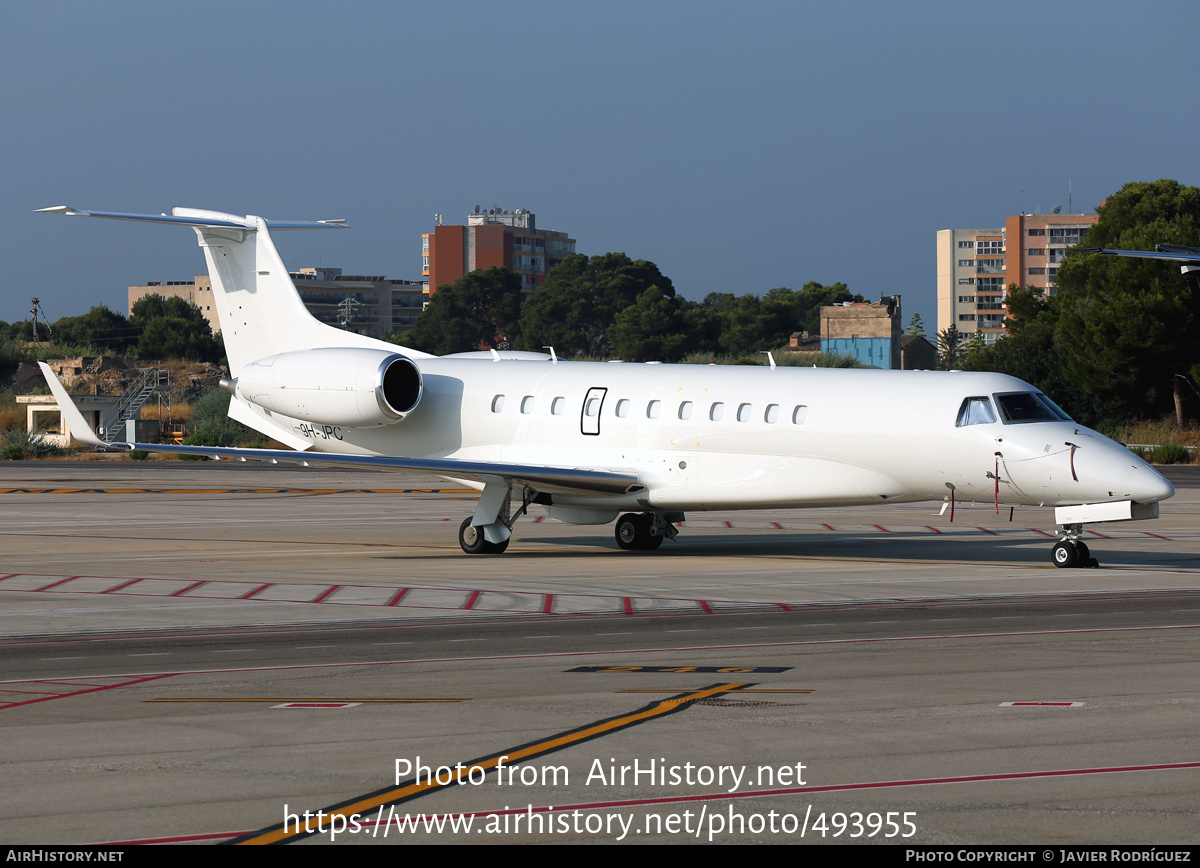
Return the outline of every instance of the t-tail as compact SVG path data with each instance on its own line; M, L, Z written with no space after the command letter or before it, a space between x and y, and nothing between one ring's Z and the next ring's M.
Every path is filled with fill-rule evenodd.
M194 229L205 255L231 374L236 378L246 365L285 352L323 348L369 348L396 351L395 345L330 326L314 318L304 306L270 235L269 230L345 228L344 220L307 222L291 221L271 221L255 216L238 216L222 212L174 207L170 216L77 210L63 205L39 210L47 213L183 225ZM409 357L427 357L426 353L404 350Z

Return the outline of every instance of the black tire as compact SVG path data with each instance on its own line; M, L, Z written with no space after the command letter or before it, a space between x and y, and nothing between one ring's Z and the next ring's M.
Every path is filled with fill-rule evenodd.
M1052 561L1057 568L1070 568L1075 566L1078 560L1078 552L1074 544L1070 541L1060 541L1052 548Z
M500 543L493 543L485 541L483 551L484 554L501 554L505 552L509 545L510 539L507 539Z
M641 515L633 513L628 513L620 516L617 521L615 528L615 537L619 547L626 550L637 550L645 547L641 544L644 537L648 536Z
M1089 567L1092 560L1088 546L1083 541L1075 541L1075 545L1077 556L1077 565L1081 567Z
M472 518L469 517L462 522L459 529L459 538L460 546L466 554L479 554L486 553L490 544L485 539L481 528L471 526Z

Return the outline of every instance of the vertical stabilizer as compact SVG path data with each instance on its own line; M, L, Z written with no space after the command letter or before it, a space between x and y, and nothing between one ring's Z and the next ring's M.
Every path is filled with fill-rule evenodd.
M361 347L397 350L394 344L335 328L314 318L305 307L272 240L268 229L324 229L341 227L342 221L306 222L271 221L255 216L240 216L209 210L174 208L171 215L157 215L88 211L59 206L40 210L46 213L185 225L194 228L206 258L231 374L236 377L244 365L281 352L334 347ZM428 357L426 353L405 349L405 354L413 358Z
M231 373L236 376L244 365L280 352L327 347L379 347L394 350L395 345L339 329L316 320L303 305L290 276L270 237L267 221L262 218L249 216L246 229L200 226L195 229L206 258Z

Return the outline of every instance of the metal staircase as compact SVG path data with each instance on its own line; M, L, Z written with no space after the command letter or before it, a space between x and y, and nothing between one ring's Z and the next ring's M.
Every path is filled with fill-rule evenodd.
M139 376L121 397L117 404L105 415L100 425L105 437L112 439L123 437L125 422L130 419L140 418L141 409L148 399L157 392L170 390L170 375L168 370L151 368L142 371Z

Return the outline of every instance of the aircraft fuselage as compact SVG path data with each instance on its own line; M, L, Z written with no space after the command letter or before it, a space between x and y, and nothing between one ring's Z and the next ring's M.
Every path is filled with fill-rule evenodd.
M291 420L291 429L321 450L637 471L646 490L620 496L555 495L554 504L612 513L630 508L670 511L828 506L945 499L953 489L958 499L993 499L998 479L1001 503L1058 505L1127 500L1152 503L1174 492L1156 471L1124 447L1067 419L1008 422L994 409L995 421L957 424L965 399L988 399L998 409L997 395L1032 395L1038 391L1022 381L1000 374L811 368L592 363L500 359L418 358L425 391L419 407L403 420L387 427L327 429ZM596 523L612 519L596 514Z

